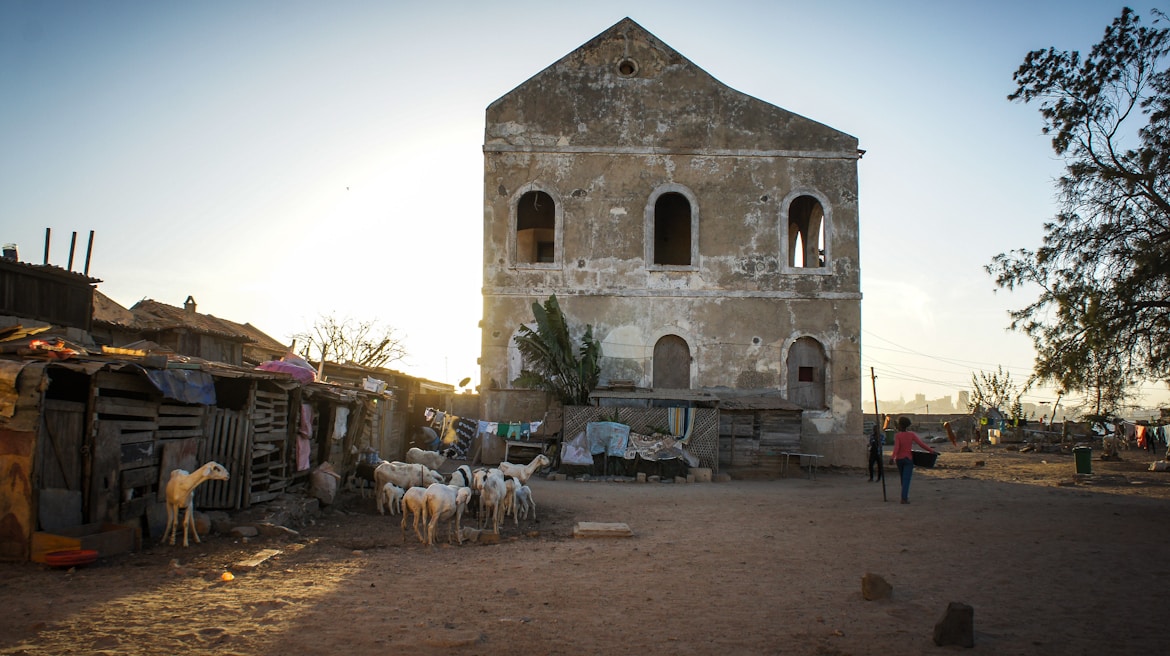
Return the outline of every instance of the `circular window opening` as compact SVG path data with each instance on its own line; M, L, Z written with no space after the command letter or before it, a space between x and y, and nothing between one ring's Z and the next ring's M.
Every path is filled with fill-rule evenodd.
M630 59L625 59L618 63L617 69L620 76L629 77L634 76L637 72L638 68L636 62Z

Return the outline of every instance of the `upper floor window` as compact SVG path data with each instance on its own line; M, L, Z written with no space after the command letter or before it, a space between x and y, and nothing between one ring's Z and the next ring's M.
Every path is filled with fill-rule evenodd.
M515 264L557 263L558 218L559 208L550 193L539 190L529 190L520 195L515 208Z
M698 234L698 210L693 196L683 186L670 184L660 189L651 198L647 205L647 261L652 266L670 267L674 266L691 267L696 265L697 253L696 249Z
M787 217L788 221L788 266L796 268L818 268L826 266L826 229L825 211L819 200L809 195L801 195L792 200L788 207Z

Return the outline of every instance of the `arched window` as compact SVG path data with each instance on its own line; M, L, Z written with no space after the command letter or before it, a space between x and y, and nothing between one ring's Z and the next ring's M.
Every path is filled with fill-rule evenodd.
M653 193L648 200L645 211L646 260L649 267L683 267L692 268L697 265L697 254L699 210L694 196L684 186L671 183L662 186Z
M655 203L654 218L654 263L661 265L678 265L687 266L691 264L691 207L686 197L679 193L671 192L660 195Z
M676 335L665 335L655 343L653 355L653 388L658 389L690 389L690 350L685 340Z
M508 341L507 352L507 379L504 383L503 388L512 388L512 384L515 379L519 377L526 364L517 344L517 339L521 333L521 328L518 327L512 334ZM528 326L531 328L535 328L535 324Z
M544 191L532 190L522 194L516 205L516 263L556 263L557 215L557 206L551 195Z
M826 407L825 381L826 359L823 347L815 338L805 336L798 339L792 344L788 352L787 367L788 400L806 409L822 409Z
M825 211L819 200L809 195L801 195L792 200L788 207L788 266L796 268L819 268L826 266L826 256Z

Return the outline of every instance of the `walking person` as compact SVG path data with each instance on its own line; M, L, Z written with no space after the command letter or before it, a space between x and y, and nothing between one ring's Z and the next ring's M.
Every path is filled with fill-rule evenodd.
M937 453L934 449L922 441L916 433L908 430L912 424L908 417L902 416L897 421L898 431L895 435L893 451L892 455L897 465L901 480L901 504L909 504L908 494L914 467L912 453L912 446L916 444L932 453Z
M883 448L885 437L881 429L880 423L875 423L871 434L868 440L868 467L869 481L880 480L884 477L884 472L881 466L881 460L883 453ZM877 469L877 477L875 480L875 466Z

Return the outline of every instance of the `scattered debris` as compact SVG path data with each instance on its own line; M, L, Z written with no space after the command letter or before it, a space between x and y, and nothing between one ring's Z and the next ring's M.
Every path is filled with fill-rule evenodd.
M245 571L250 571L275 556L280 554L282 550L272 549L265 549L258 552L251 558L239 562L234 565L232 569L237 569Z

